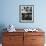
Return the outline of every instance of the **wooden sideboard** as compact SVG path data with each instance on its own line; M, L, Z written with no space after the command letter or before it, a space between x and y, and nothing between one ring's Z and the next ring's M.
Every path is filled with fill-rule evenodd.
M5 46L44 46L44 43L45 39L44 41L45 37L44 38L45 34L44 32L3 32L3 40L2 45Z

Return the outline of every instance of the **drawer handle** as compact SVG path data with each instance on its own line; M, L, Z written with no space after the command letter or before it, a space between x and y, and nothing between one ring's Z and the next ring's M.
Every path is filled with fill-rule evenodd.
M31 40L35 40L37 39L33 39Z
M11 38L8 39L13 40Z
M8 38L11 40L13 40L13 38Z

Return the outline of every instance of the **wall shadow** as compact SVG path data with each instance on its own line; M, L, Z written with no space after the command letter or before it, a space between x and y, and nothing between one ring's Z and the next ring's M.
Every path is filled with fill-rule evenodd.
M3 33L4 32L6 32L6 26L4 24L0 24L0 43L2 43Z

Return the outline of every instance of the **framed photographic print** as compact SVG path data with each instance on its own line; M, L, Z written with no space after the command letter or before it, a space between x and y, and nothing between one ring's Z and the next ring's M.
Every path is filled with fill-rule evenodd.
M34 22L34 5L20 5L19 8L19 21L22 22L26 23L27 22Z

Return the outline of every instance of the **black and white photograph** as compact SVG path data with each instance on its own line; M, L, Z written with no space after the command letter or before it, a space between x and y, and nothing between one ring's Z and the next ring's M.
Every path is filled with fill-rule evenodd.
M20 17L20 22L33 22L34 20L34 5L20 5L19 9Z

